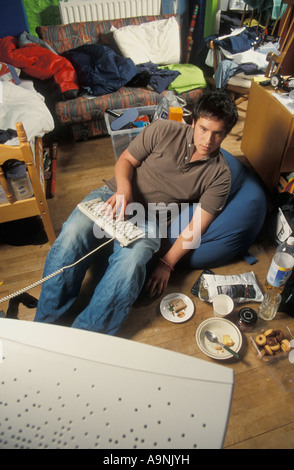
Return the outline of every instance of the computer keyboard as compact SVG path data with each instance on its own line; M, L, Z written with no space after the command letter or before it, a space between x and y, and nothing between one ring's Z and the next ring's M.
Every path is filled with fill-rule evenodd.
M122 246L127 246L139 239L145 237L145 232L128 220L119 220L110 216L105 214L105 210L102 209L105 203L101 198L86 201L79 204L78 205L79 210L87 216L100 227L112 237L116 239Z

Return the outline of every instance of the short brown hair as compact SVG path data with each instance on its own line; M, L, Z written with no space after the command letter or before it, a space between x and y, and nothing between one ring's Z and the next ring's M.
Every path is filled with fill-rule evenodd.
M209 91L205 92L198 98L193 107L192 114L193 120L196 122L200 117L211 118L223 121L226 129L226 133L229 133L238 121L238 112L236 106L234 102L226 92L222 91Z

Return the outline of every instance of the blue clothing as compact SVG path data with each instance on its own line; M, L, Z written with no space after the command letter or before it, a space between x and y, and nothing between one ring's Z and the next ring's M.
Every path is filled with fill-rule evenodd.
M256 65L251 63L237 64L231 60L225 59L220 62L214 76L217 89L224 89L226 86L230 78L242 72L246 75L255 74L262 74L261 70L258 69Z
M259 38L255 27L251 27L245 29L236 35L231 35L222 39L216 38L214 41L222 48L228 51L233 54L243 52L249 49L254 46L262 40Z
M148 236L137 241L127 247L123 247L115 240L113 246L113 251L109 259L105 259L104 246L98 254L98 259L105 264L105 272L95 290L89 303L73 322L72 327L98 332L112 334L116 333L128 315L144 284L146 276L146 265L153 255L160 247L160 238L157 232L156 225L152 226L149 220L148 227ZM94 223L77 208L76 208L63 226L61 233L54 243L47 257L44 270L44 277L54 272L62 267L70 265L107 240L97 238L93 231ZM34 321L50 323L56 322L69 310L78 296L83 280L91 262L91 255L80 263L64 271L46 282L46 287L42 289ZM113 193L106 185L89 194L84 200L93 199L99 197L106 201Z
M57 54L58 55L56 51L45 41L37 37L32 35L25 31L23 33L19 35L18 39L19 47L22 47L28 44L32 44L30 43L36 44L40 46L44 47L48 49L55 54Z
M237 70L239 69L239 65L230 60L225 59L219 63L214 77L217 90L218 89L226 88L225 87L230 78L236 74L237 74Z
M148 84L158 93L162 93L180 74L180 72L176 70L166 70L162 68L159 68L157 64L154 64L151 62L141 64L137 64L137 72L140 77L140 74L146 74L148 77ZM136 85L140 87L140 84Z
M63 52L61 55L70 61L74 68L76 73L79 85L83 92L93 95L98 96L110 93L116 91L130 81L137 74L137 68L133 61L129 58L122 57L118 55L109 47L99 44L85 44L74 49Z

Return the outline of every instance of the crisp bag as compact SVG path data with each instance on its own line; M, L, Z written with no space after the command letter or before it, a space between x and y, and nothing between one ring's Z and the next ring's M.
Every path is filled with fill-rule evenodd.
M227 276L223 275L204 274L202 278L199 296L200 299L205 301L212 302L215 297L220 294L225 294L231 297L235 302L242 303L252 301L261 302L263 299L263 294L258 285L254 272L243 273L243 274Z

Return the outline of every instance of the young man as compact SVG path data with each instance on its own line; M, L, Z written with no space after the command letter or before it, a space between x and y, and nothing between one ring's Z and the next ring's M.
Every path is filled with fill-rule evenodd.
M146 287L151 296L156 289L158 296L164 291L174 267L192 245L188 243L199 239L224 206L230 189L230 172L225 160L220 151L221 143L237 122L238 114L234 102L223 92L203 93L195 103L192 114L193 125L163 120L155 121L143 130L139 134L122 154L115 165L115 176L102 187L92 192L85 200L101 197L107 204L107 209L114 217L120 210L120 217L124 214L132 202L141 203L147 212L150 205L168 206L173 203L177 204L195 202L200 203L190 223L179 235L176 241L160 260L147 282ZM161 238L153 216L153 224L146 218L146 230L149 235L123 248L115 239L112 253L108 260L104 260L102 246L99 259L105 262L105 271L94 292L87 306L72 323L73 327L111 334L116 334L137 298L146 280L146 265L161 245ZM94 223L76 208L68 219L48 255L44 271L44 277L64 266L73 264L95 248L102 241L95 236ZM35 321L54 322L62 317L69 309L78 296L82 282L91 261L90 256L44 283L38 305Z

